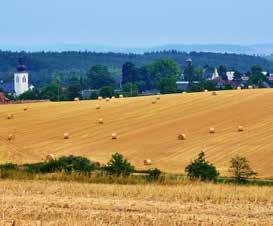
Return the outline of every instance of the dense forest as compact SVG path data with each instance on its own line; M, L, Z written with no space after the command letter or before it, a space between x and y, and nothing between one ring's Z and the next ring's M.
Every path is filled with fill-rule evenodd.
M264 70L273 71L273 63L264 58L246 55L211 53L196 53L198 52L187 53L175 51L166 51L141 54L104 53L84 52L78 52L74 51L66 52L37 52L33 53L0 51L0 79L6 82L12 81L14 72L16 68L17 63L20 56L24 57L25 64L30 72L30 81L36 86L43 86L43 85L51 82L56 76L61 77L62 82L69 81L70 77L85 75L88 70L93 66L99 64L107 66L112 76L118 80L121 75L122 65L126 62L131 62L138 67L149 64L158 59L172 59L183 69L186 65L185 60L192 57L193 63L196 67L201 66L201 67L208 66L212 68L221 65L226 65L229 70L236 70L240 72L246 72L251 69L252 65L257 64L261 65Z

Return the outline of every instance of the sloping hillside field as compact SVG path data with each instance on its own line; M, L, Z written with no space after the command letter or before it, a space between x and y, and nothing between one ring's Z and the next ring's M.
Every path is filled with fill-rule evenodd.
M266 89L262 90L241 90L217 92L217 96L209 92L189 94L163 95L153 104L156 96L131 98L113 99L108 102L104 100L54 103L41 103L22 105L0 105L0 162L10 161L20 163L41 161L48 154L59 156L72 154L86 156L95 161L106 163L114 152L120 152L139 168L145 168L143 160L152 159L152 167L157 167L167 172L183 173L185 165L197 155L201 150L205 151L210 161L216 164L222 175L226 175L231 157L239 153L247 157L260 177L273 177L273 90ZM181 133L186 134L186 140L180 140L176 137ZM112 132L117 134L117 140L112 140ZM208 132L212 126L215 130L214 135ZM238 132L238 126L243 126L244 132ZM14 119L7 119L8 114L14 114ZM64 139L64 133L69 133L69 139ZM14 134L14 139L8 140L9 134ZM99 123L99 118L103 118L103 124ZM96 110L97 105L102 107ZM25 105L28 109L24 110Z

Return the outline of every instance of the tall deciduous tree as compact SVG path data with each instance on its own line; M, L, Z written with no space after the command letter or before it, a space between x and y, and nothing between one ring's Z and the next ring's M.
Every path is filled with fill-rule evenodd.
M172 78L177 80L180 72L179 66L172 60L167 59L169 60L167 60L160 60L156 61L149 65L147 67L148 72L149 76L149 80L151 81L153 89L154 88L158 88L158 89L162 88L159 81L165 78ZM170 82L173 83L173 80Z
M127 62L123 64L122 71L122 83L124 84L129 83L133 83L137 81L138 79L137 77L138 71L134 64L130 62Z
M113 78L111 76L109 71L107 67L103 65L94 65L87 73L87 82L89 87L93 89L99 89L104 86L115 86L115 82Z
M237 157L232 158L230 162L231 163L229 171L231 172L234 177L235 181L239 183L245 182L248 178L257 174L257 173L252 170L250 166L249 162L245 157L239 156L235 156Z

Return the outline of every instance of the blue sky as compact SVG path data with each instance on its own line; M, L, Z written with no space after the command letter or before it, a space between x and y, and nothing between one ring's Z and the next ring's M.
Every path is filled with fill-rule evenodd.
M242 44L273 43L273 31L272 27L273 13L273 0L267 0L154 0L1 0L0 7L0 45L41 45L64 44L91 44L138 47L153 46L164 44L208 44L212 43L235 44Z

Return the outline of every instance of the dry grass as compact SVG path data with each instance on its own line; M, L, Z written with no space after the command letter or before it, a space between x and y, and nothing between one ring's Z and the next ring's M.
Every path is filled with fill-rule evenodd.
M150 104L157 96L116 99L109 102L101 101L81 101L76 104L72 102L27 104L30 110L25 112L22 109L24 105L6 105L0 106L0 117L2 117L0 131L0 162L12 161L19 163L37 162L50 153L57 157L70 154L86 156L95 161L107 163L113 153L119 152L127 158L138 168L144 168L143 159L153 159L153 166L167 172L182 173L185 166L203 149L206 153L210 162L214 162L222 175L227 175L230 158L240 153L248 158L254 170L258 172L258 177L273 177L273 157L272 153L273 147L273 89L245 89L240 91L228 91L218 92L216 96L212 96L210 92L194 93L161 96L160 103L155 105ZM177 136L182 130L187 135L187 139L184 143L178 140ZM118 142L113 142L110 137L113 132L117 133L119 138ZM62 134L67 131L72 135L67 141L63 139ZM17 138L10 143L7 139L7 134L12 134ZM213 136L207 132L210 127L214 127L217 131ZM6 120L6 116L12 112L16 117L12 120ZM244 126L245 130L242 134L237 132L238 125ZM96 121L101 117L106 122L103 127ZM102 107L99 111L95 109L98 104Z
M9 225L15 220L17 226L25 225L121 225L273 225L273 191L272 187L249 187L225 185L203 184L189 184L178 186L140 185L107 185L37 181L0 181L0 225Z

